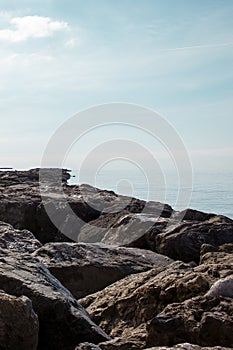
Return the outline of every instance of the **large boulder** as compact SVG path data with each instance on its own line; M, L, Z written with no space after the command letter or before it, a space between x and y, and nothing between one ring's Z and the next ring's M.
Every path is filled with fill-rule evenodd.
M98 291L130 274L146 271L154 267L165 267L173 261L166 257L150 251L138 249L112 246L101 244L69 243L50 243L37 250L34 254L50 271L63 285L69 289L77 299Z
M134 247L156 251L156 244L155 237L165 229L168 223L168 219L162 217L158 217L154 214L150 213L147 214L143 213L131 213L125 211L115 214L108 214L102 215L97 219L88 223L81 228L79 236L79 241L92 242L100 242L108 244L115 244Z
M146 331L146 323L151 320L154 316L160 312L169 304L175 302L180 302L195 296L203 295L209 290L210 284L208 276L203 273L197 272L187 264L176 262L169 265L165 268L157 268L141 273L135 275L131 275L111 285L98 293L88 296L80 300L81 304L86 307L92 318L99 325L109 334L113 337L120 337L135 342L136 338L138 343L145 341Z
M92 321L87 313L77 302L69 291L54 277L50 273L38 260L25 253L23 254L18 254L9 250L0 250L0 273L1 289L10 294L20 297L23 295L32 300L33 308L38 316L40 325L38 350L46 349L50 350L55 349L60 350L73 350L75 346L82 341L89 341L96 343L108 339L108 336L97 326Z
M24 296L18 297L13 296L0 291L0 348L10 350L37 350L38 339L39 325L38 318L33 309L31 300Z
M162 232L156 236L156 244L157 252L166 255L175 260L181 260L185 262L189 262L194 261L198 263L200 259L200 254L201 246L205 243L216 247L224 244L233 242L233 221L230 219L223 216L214 216L208 220L199 222L191 221L180 222L177 224L171 225Z
M169 305L159 314L153 318L147 327L148 334L146 342L147 346L164 345L170 346L178 343L187 342L197 344L203 346L214 346L233 347L233 302L232 298L214 297L214 298L207 296L199 296L183 302Z

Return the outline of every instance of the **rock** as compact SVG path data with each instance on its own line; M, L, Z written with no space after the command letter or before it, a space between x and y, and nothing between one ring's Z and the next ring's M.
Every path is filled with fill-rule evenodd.
M206 296L215 297L220 296L224 297L228 297L233 298L233 270L232 272L232 276L227 277L219 280L214 283L206 295Z
M196 221L201 222L206 221L216 216L216 214L210 213L206 213L196 210L188 208L182 211L176 212L173 217L174 217L176 221L179 217L181 220L182 221Z
M225 264L230 265L231 263L233 267L233 244L225 244L218 247L214 247L210 245L204 245L201 247L200 258L200 264Z
M230 350L231 348L222 347L218 346L210 347L203 347L196 345L188 343L184 343L182 344L178 344L171 347L163 346L154 347L146 349L144 350L170 350L174 349L189 350Z
M209 253L207 250L207 246L201 249L200 265L195 269L205 274L210 278L212 278L212 284L220 279L224 279L227 277L232 275L233 267L233 244L225 244L218 247L214 247L214 252L212 246L208 247ZM202 255L203 251L205 253Z
M176 262L169 265L165 268L154 269L134 275L131 275L113 284L101 291L80 300L80 303L86 308L95 322L109 334L113 337L120 337L129 341L134 340L137 336L137 342L143 342L146 332L146 323L151 320L154 316L160 312L169 304L175 302L180 302L195 296L205 294L209 289L209 282L207 276L201 273L197 272L188 265L180 262Z
M185 342L197 344L201 346L214 346L233 347L233 301L229 298L211 298L207 296L198 296L198 297L187 300L181 303L171 304L166 307L163 311L151 320L147 327L148 334L146 343L148 347L153 346L159 346L163 345L170 346L179 343L185 343Z
M3 222L0 222L0 248L3 249L7 249L11 251L11 252L26 253L31 253L36 250L42 246L40 242L34 237L32 233L26 230L19 230L15 229L10 225Z
M163 346L154 347L148 348L147 349L143 348L143 350L178 350L176 349L185 350L229 350L233 348L230 348L217 346L211 347L203 347L201 346L188 343L184 343L182 344L178 344L171 347ZM99 344L99 346L95 346L94 344L86 343L81 344L74 350L111 350L113 349L122 350L124 349L120 346L124 346L123 345L118 338L114 340ZM126 350L142 349L139 347L137 347L137 344L126 344L128 347L123 348ZM131 347L131 345L133 346L135 347Z
M25 170L25 171L21 170L7 171L0 171L0 185L8 187L11 186L11 187L16 185L17 187L15 188L19 189L19 188L23 189L26 187L22 186L26 184L31 184L33 183L37 185L38 185L40 178L40 168L34 168L36 169ZM67 182L70 178L70 170L65 169L53 168L44 168L42 169L43 173L43 180L49 183L53 183L56 178L60 177L62 183L67 184ZM21 187L19 186L18 188L18 185L22 185Z
M0 273L1 287L5 292L19 297L24 295L32 300L33 308L38 316L40 325L38 350L46 349L51 350L55 349L60 350L73 350L76 345L82 341L89 341L96 343L110 339L105 333L91 321L87 313L77 302L68 290L60 284L39 261L27 254L17 254L8 250L2 250L0 253Z
M32 169L28 171L0 171L0 220L8 223L18 229L26 229L32 232L39 241L43 243L62 241L79 241L79 232L83 225L98 218L102 214L117 214L124 211L134 213L146 212L146 214L161 215L168 218L172 212L172 208L168 205L157 202L147 202L134 198L118 195L111 191L101 190L88 185L73 186L69 186L67 182L70 176L69 172L65 169Z
M198 264L200 257L200 252L202 244L206 243L216 247L223 244L233 242L233 220L220 216L215 216L207 221L197 222L183 222L170 226L161 233L156 236L156 246L159 253L166 255L175 260L181 260L185 262L195 261Z
M36 350L37 348L39 327L38 318L33 309L31 300L24 296L18 297L12 296L0 291L0 349L16 350Z
M172 260L164 256L145 250L112 246L101 244L69 243L49 243L36 251L33 255L37 257L63 285L69 289L76 298L80 298L100 290L122 278L130 274L146 271L154 267L165 267L170 264Z
M85 342L87 343L83 343L79 345L79 346L74 349L76 350L100 350L102 349L98 346L94 344L89 343Z
M164 230L168 223L167 219L159 217L159 218L152 214L130 213L125 211L117 214L108 214L102 215L97 219L83 226L79 235L79 241L92 242L96 242L98 241L107 244L115 244L141 248L156 251L155 237Z
M102 343L99 344L100 349L103 350L138 350L143 349L144 345L144 342L140 342L137 337L134 339L130 338L130 340L128 339L124 339L120 337L117 337L112 340Z

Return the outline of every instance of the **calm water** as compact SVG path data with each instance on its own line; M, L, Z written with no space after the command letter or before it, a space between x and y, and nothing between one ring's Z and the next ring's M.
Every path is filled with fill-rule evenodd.
M224 215L233 219L233 173L194 173L192 189L190 186L180 188L181 198L177 203L179 192L179 188L178 179L172 174L166 175L166 185L155 177L148 180L143 174L134 172L124 172L117 169L113 170L100 171L94 178L90 173L83 174L79 177L77 170L72 173L77 176L70 183L88 183L99 188L111 190L118 193L133 196L141 199L165 202L171 205L174 209L181 210L189 207L207 212L211 212ZM190 194L190 203L186 202Z

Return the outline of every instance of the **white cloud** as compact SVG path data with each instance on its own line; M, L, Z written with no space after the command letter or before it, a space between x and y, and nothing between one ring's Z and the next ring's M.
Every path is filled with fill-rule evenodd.
M25 16L23 17L16 17L12 18L9 22L13 27L13 29L4 29L0 30L0 40L5 41L16 42L20 42L25 41L30 38L43 38L52 36L55 32L69 29L67 22L61 21L54 21L50 17L32 16Z
M68 40L65 44L65 46L69 48L73 48L79 44L81 42L76 38L72 38Z

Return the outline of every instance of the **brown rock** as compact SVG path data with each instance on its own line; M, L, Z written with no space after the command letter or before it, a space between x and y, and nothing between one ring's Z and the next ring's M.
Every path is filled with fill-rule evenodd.
M38 318L33 309L31 300L24 296L18 297L12 296L0 291L0 348L10 350L37 350L39 326Z
M195 261L198 264L200 257L200 252L202 244L206 243L216 247L223 244L233 242L233 220L220 216L215 216L207 221L199 222L186 222L175 224L156 236L156 246L159 253L166 255L175 260L181 260L185 262Z
M147 346L163 345L170 346L179 343L187 342L197 344L201 346L214 346L233 347L233 300L229 298L212 298L205 296L201 296L179 303L169 305L148 324L147 329L148 333L147 342Z
M101 244L69 243L48 243L37 251L32 255L37 257L63 285L69 289L76 298L80 298L100 290L113 283L125 277L130 274L146 271L154 267L165 267L173 261L166 257L150 251L138 249L112 246Z
M149 321L167 305L174 302L179 302L197 295L203 294L210 289L208 280L204 274L195 272L189 265L179 262L175 262L166 267L166 269L153 269L149 271L129 276L115 283L101 291L95 294L88 296L80 301L90 314L93 320L98 324L109 334L113 337L121 337L130 341L133 336L138 335L138 342L143 340L145 336L145 324Z
M222 346L206 347L202 347L197 345L186 343L182 343L184 344L178 344L171 347L163 346L154 347L144 350L170 350L174 349L187 350L229 350L232 348L220 347Z

